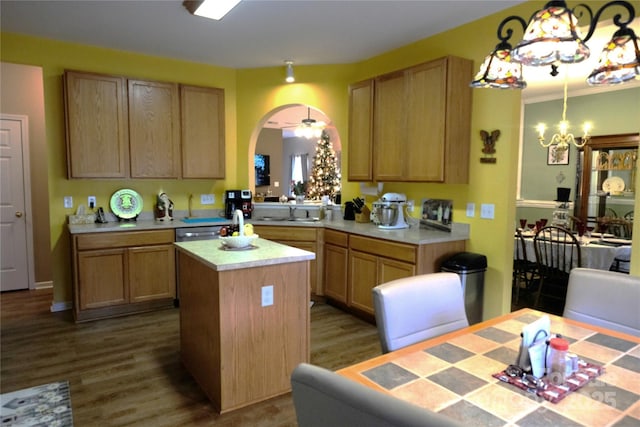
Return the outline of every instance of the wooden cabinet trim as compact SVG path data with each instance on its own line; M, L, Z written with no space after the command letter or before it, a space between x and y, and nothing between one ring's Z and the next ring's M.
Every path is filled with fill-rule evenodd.
M292 241L310 241L317 242L317 229L310 227L294 227L280 226L258 225L254 225L254 231L262 238L270 240L285 241L283 240Z
M332 244L338 246L344 247L348 247L349 238L349 234L344 232L337 231L326 229L324 232L324 239L325 243Z
M126 247L165 244L173 243L175 240L175 233L171 228L166 230L146 231L116 232L79 234L75 236L75 248L80 251L92 249Z
M416 246L388 241L374 238L362 237L364 236L351 235L349 238L349 248L363 252L403 261L414 264L416 263Z

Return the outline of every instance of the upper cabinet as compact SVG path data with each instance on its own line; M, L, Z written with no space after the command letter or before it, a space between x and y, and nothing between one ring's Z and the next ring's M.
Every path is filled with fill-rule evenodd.
M350 87L350 122L349 159L350 164L349 179L355 181L468 183L471 109L471 89L468 84L472 74L472 61L450 56L383 75ZM363 88L372 86L372 103L367 105ZM371 137L366 133L371 128ZM369 159L368 164L364 165L365 159ZM367 116L371 122L366 123ZM352 174L352 166L356 168Z
M182 153L182 178L204 178L223 179L225 175L225 145L224 108L224 89L210 88L181 85L180 90L181 109Z
M174 83L167 83L137 80L128 80L129 117L129 129L131 172L131 178L178 178L180 174L180 120L178 85Z
M180 85L176 83L139 80L72 71L66 71L64 76L68 163L68 178L201 178L224 179L224 89Z
M125 178L129 176L129 145L126 78L120 77L67 71L64 75L68 176L74 178Z

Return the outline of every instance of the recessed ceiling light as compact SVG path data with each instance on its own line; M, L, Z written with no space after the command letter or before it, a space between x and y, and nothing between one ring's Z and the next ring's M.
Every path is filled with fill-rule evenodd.
M184 1L183 4L192 14L216 20L220 20L222 18L242 0L203 0L201 1Z

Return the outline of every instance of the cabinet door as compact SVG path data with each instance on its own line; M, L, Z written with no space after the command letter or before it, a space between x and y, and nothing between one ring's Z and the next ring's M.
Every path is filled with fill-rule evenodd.
M225 179L225 126L224 89L199 87L180 85L181 117L182 176L182 178L200 178Z
M412 154L406 150L405 122L406 118L405 80L403 70L377 78L375 82L374 121L373 143L375 148L374 153L374 179L382 181L404 181L404 159Z
M378 259L378 284L386 283L390 281L415 275L415 266L412 264L380 257Z
M325 243L324 252L324 291L325 295L335 300L347 304L348 259L348 249L334 245Z
M128 303L128 285L126 278L126 249L104 249L78 252L78 289L80 310L91 309L124 304Z
M372 289L378 284L377 273L377 257L366 253L350 250L349 253L349 284L350 284L348 305L368 313L373 314L374 313L372 293Z
M349 86L349 143L348 147L349 161L348 180L353 181L371 181L373 177L372 172L373 150L373 135L372 137L373 112L374 80L367 80Z
M180 174L180 142L178 88L176 84L168 83L134 80L128 80L129 116L129 135L132 178L178 178Z
M407 106L405 138L405 161L404 180L409 181L435 181L440 182L444 180L445 128L445 107L446 68L444 61L434 61L407 69L405 76L406 101Z
M303 242L299 241L279 240L275 241L282 244L293 247L315 253L316 255L316 259L311 260L309 261L310 281L310 292L315 292L318 281L317 275L318 273L317 262L317 246L316 242Z
M155 245L128 249L128 278L130 293L130 302L132 303L164 298L175 298L176 292L175 263L175 250L172 245Z
M127 109L125 80L121 77L66 71L64 75L64 94L65 108L68 178L125 178L129 174Z

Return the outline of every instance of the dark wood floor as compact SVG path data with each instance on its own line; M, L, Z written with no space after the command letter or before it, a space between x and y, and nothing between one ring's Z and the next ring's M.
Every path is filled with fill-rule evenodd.
M179 310L175 309L80 324L74 324L70 312L50 313L52 294L50 290L9 292L0 294L1 348L0 392L4 393L56 381L69 380L75 427L93 426L296 426L295 413L290 394L223 415L218 415L179 361ZM311 362L333 370L370 358L381 353L377 332L374 326L325 304L316 303L311 309Z

